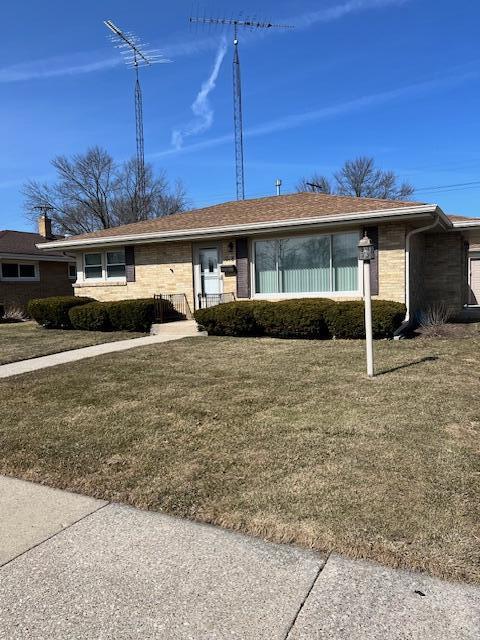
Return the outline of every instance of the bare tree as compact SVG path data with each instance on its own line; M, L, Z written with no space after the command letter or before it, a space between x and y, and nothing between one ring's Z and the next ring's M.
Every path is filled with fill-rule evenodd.
M108 228L135 221L149 219L182 211L187 207L186 192L181 182L177 182L172 190L164 173L155 176L153 169L149 164L145 168L145 199L139 206L138 174L135 159L118 165L104 148L95 147L82 154L75 155L70 159L65 156L58 156L51 163L57 173L57 181L52 184L29 181L23 188L25 213L30 220L36 218L35 209L41 206L49 206L52 210L51 216L55 232L72 235Z
M333 174L334 184L332 188L327 178L314 174L311 179L304 178L297 184L297 191L316 191L341 195L382 199L401 200L410 197L414 191L414 187L406 182L400 183L395 173L391 171L384 171L375 167L374 159L369 157L359 157L353 160L346 161L340 170ZM307 188L312 184L318 184L319 188ZM330 187L329 191L322 189Z

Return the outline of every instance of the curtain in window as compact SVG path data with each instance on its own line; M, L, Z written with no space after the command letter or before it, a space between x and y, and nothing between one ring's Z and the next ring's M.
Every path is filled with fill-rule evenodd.
M357 254L358 234L354 233L348 234L340 234L332 236L332 257L333 275L334 291L356 291L358 288L358 261Z
M278 293L277 256L277 241L263 241L255 243L255 271L256 293Z
M358 234L354 232L345 234L306 236L302 236L273 240L259 241L255 242L255 289L257 293L268 294L282 293L303 294L336 291L358 291L358 269L357 252Z
M303 237L285 239L278 242L278 256L280 283L280 293L305 293L330 291L330 240L328 236L319 236L317 237Z

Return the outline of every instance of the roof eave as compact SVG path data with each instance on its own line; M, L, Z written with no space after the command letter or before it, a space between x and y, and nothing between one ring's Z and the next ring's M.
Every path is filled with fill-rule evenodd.
M435 204L429 205L417 205L405 207L344 214L332 216L321 216L313 218L297 218L239 225L227 225L219 227L210 227L177 231L159 231L155 232L94 237L80 240L69 239L37 244L37 248L44 250L56 248L87 248L104 245L121 244L134 244L152 242L163 242L185 240L206 239L234 234L251 235L258 233L267 233L271 231L286 228L297 229L320 225L347 224L354 222L385 221L396 220L400 218L409 218L420 215L438 214L447 227L451 227L451 222L439 207Z

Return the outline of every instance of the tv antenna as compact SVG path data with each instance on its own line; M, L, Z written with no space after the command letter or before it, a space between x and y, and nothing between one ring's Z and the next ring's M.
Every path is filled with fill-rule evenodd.
M158 50L152 49L147 49L148 45L144 44L137 36L130 32L125 32L120 29L110 20L106 20L103 24L113 33L110 38L116 48L120 50L128 67L133 68L135 72L135 87L134 91L135 103L136 138L136 189L135 204L137 216L140 220L145 214L145 193L146 189L145 168L143 114L143 101L139 75L139 68L158 63L165 63L171 61L164 58Z
M243 132L242 100L241 91L241 81L240 62L238 50L238 32L240 28L244 28L252 30L259 29L289 29L294 27L287 25L275 24L265 21L258 21L254 19L234 19L207 17L190 17L190 23L208 25L212 25L233 27L233 42L234 46L233 65L233 88L234 122L235 156L236 172L236 192L237 200L245 200L244 169Z

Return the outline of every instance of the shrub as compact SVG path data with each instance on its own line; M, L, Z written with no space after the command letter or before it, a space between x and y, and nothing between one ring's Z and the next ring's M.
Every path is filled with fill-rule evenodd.
M150 329L155 317L154 303L153 299L140 299L126 300L108 303L108 314L112 329L115 331L121 331L142 332L147 333Z
M46 328L70 329L72 327L69 316L69 310L74 307L90 303L94 301L92 298L85 297L63 296L44 298L30 300L27 306L27 314L31 317L39 324Z
M90 331L112 331L108 310L109 303L95 302L91 303L71 308L69 311L69 318L74 329Z
M337 303L326 310L325 317L331 335L339 339L358 339L365 338L364 309L364 303L359 301L348 301ZM373 300L372 305L372 326L374 338L389 338L393 336L394 332L400 325L405 317L406 307L402 303L380 300Z
M329 330L325 318L325 311L336 304L332 300L320 298L313 299L292 299L273 303L261 304L254 307L254 315L255 319L265 335L282 338L324 339L329 337Z
M257 303L249 301L238 301L236 302L225 303L212 307L198 310L193 314L196 320L210 335L229 336L249 336L260 335L262 332L255 319L254 312Z

